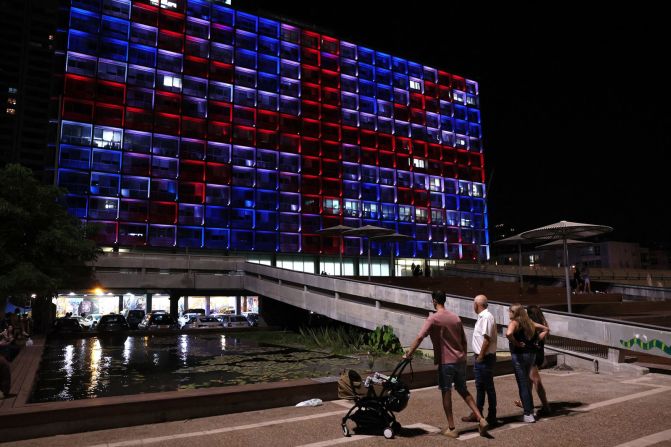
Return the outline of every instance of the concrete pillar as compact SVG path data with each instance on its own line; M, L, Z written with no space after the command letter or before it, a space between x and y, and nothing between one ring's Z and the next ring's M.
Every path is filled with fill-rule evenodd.
M353 276L358 276L360 275L359 268L359 264L360 258L358 257L354 257L352 263L353 261Z
M188 296L184 296L184 300L183 305L185 312L188 308L189 310L189 303Z
M123 307L123 295L118 295L118 313L121 313L124 308Z
M624 362L624 351L614 348L608 348L608 360L611 362L616 363L620 363Z
M236 294L235 298L234 311L235 314L240 314L241 310L241 296L237 296Z
M178 313L179 313L178 302L181 297L181 293L172 291L171 290L169 300L170 298L170 313L172 317L176 320L179 316Z
M146 295L146 313L151 313L152 309L152 293L147 292L145 295Z
M210 315L211 312L210 307L210 296L206 296L205 299L205 309L206 315Z
M321 274L320 265L320 258L318 255L316 258L315 256L313 271L316 274Z

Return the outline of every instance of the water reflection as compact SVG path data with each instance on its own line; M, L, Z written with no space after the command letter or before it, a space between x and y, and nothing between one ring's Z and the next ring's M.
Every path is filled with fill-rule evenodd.
M226 335L214 334L175 334L71 340L64 345L64 340L53 339L46 344L36 386L30 402L41 402L175 390L284 380L305 377L319 377L338 374L343 368L362 368L357 359L298 349L274 346L265 346Z

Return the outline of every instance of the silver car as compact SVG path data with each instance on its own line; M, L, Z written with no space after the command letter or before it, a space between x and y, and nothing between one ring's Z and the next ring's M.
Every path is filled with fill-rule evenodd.
M222 328L222 324L217 318L213 317L209 317L201 315L190 317L187 321L182 327L182 329L209 328Z
M222 315L221 320L223 326L231 328L238 327L248 327L250 326L249 322L245 316L241 315L229 314L225 314L227 315Z

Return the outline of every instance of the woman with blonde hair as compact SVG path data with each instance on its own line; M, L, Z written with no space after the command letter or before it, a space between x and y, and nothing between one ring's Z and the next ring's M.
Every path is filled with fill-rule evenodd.
M533 412L533 402L531 392L530 372L535 363L535 359L538 348L537 344L539 339L545 338L549 332L548 327L531 320L523 306L518 303L510 305L509 314L510 321L506 333L509 343L516 380L524 413L521 421L532 423L536 421Z

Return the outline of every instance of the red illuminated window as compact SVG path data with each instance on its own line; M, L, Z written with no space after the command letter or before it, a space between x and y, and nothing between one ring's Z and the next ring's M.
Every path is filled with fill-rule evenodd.
M180 118L178 115L174 115L163 113L156 113L154 119L154 131L158 133L163 133L171 135L176 135L179 133L180 125Z
M206 134L206 123L204 119L195 118L187 117L182 117L182 124L181 135L185 137L196 138L205 138Z
M74 97L78 99L93 99L95 90L95 81L91 78L71 74L67 74L65 78L64 95Z
M280 136L280 150L293 153L298 153L300 145L300 137L293 135L282 133Z
M64 119L92 122L93 112L93 101L80 101L69 98L64 98L63 103L62 114Z
M320 119L320 105L316 102L303 100L301 106L302 116L306 118L316 119Z
M252 127L234 125L233 130L233 143L249 146L255 146L255 129Z
M257 124L259 128L271 130L278 130L279 117L278 113L260 110L258 113Z
M185 28L185 18L184 14L179 13L167 10L168 9L161 9L159 16L159 27L165 30L168 30L177 33L183 33Z
M212 140L220 142L230 142L231 134L231 125L226 123L219 122L213 121L208 121L208 128L207 137Z
M302 137L301 140L301 154L311 156L319 156L321 148L320 141L314 138Z
M120 105L124 103L125 95L125 85L117 83L98 80L96 99L103 102L108 102Z
M303 47L301 53L301 61L302 63L314 66L320 66L320 54L318 50Z
M134 108L128 107L126 111L125 123L126 128L131 129L145 131L151 131L153 118L152 113L141 109Z
M188 75L200 77L205 78L208 74L208 60L206 59L193 56L186 56L184 60L184 73Z
M216 101L208 101L208 118L212 120L223 122L230 122L232 115L232 105L229 103L220 102Z
M182 161L180 164L179 180L202 181L204 180L204 170L205 164L204 162L190 161Z
M124 111L123 106L116 106L104 104L96 104L94 123L99 124L117 127L123 127Z
M181 53L183 52L184 40L184 36L178 33L165 30L160 30L158 38L158 48L174 52Z
M320 125L319 121L306 119L303 119L302 126L302 130L301 134L308 137L319 138L320 134Z
M269 149L277 149L278 143L278 137L277 132L273 131L266 130L262 130L258 129L256 136L256 143L258 147Z
M158 112L173 114L179 114L181 105L181 95L174 93L167 92L157 91L155 97L155 111Z
M308 48L319 49L320 39L320 34L309 31L304 30L302 33L302 37L301 42L303 46Z
M342 153L340 144L335 142L329 141L321 141L322 155L323 157L329 159L338 160L342 157ZM357 163L358 161L358 152L357 154Z
M311 176L303 175L301 181L301 192L304 194L319 194L321 189L320 180L318 176ZM315 210L309 210L303 209L304 213L320 213L318 206Z
M212 80L230 83L233 82L234 74L234 70L232 65L221 63L222 62L211 61L210 66L210 79Z
M330 53L335 54L339 54L339 41L334 38L322 35L321 38L321 50Z
M153 202L150 204L149 217L149 221L153 223L175 224L177 219L177 204L173 202Z
M336 141L340 141L341 137L340 132L340 126L335 124L324 123L322 126L322 138L325 140Z
M158 9L159 8L135 2L132 8L132 21L147 25L156 27L158 23Z
M323 105L321 113L322 113L322 120L327 122L336 123L340 123L342 114L339 108L337 107L327 105Z
M342 126L342 142L348 144L359 144L359 131L356 127L352 127Z
M208 162L206 166L206 180L208 183L225 184L230 184L231 176L231 169L230 165L218 163Z
M180 202L197 203L204 203L204 199L205 183L179 182L179 198ZM181 178L181 172L180 175Z

